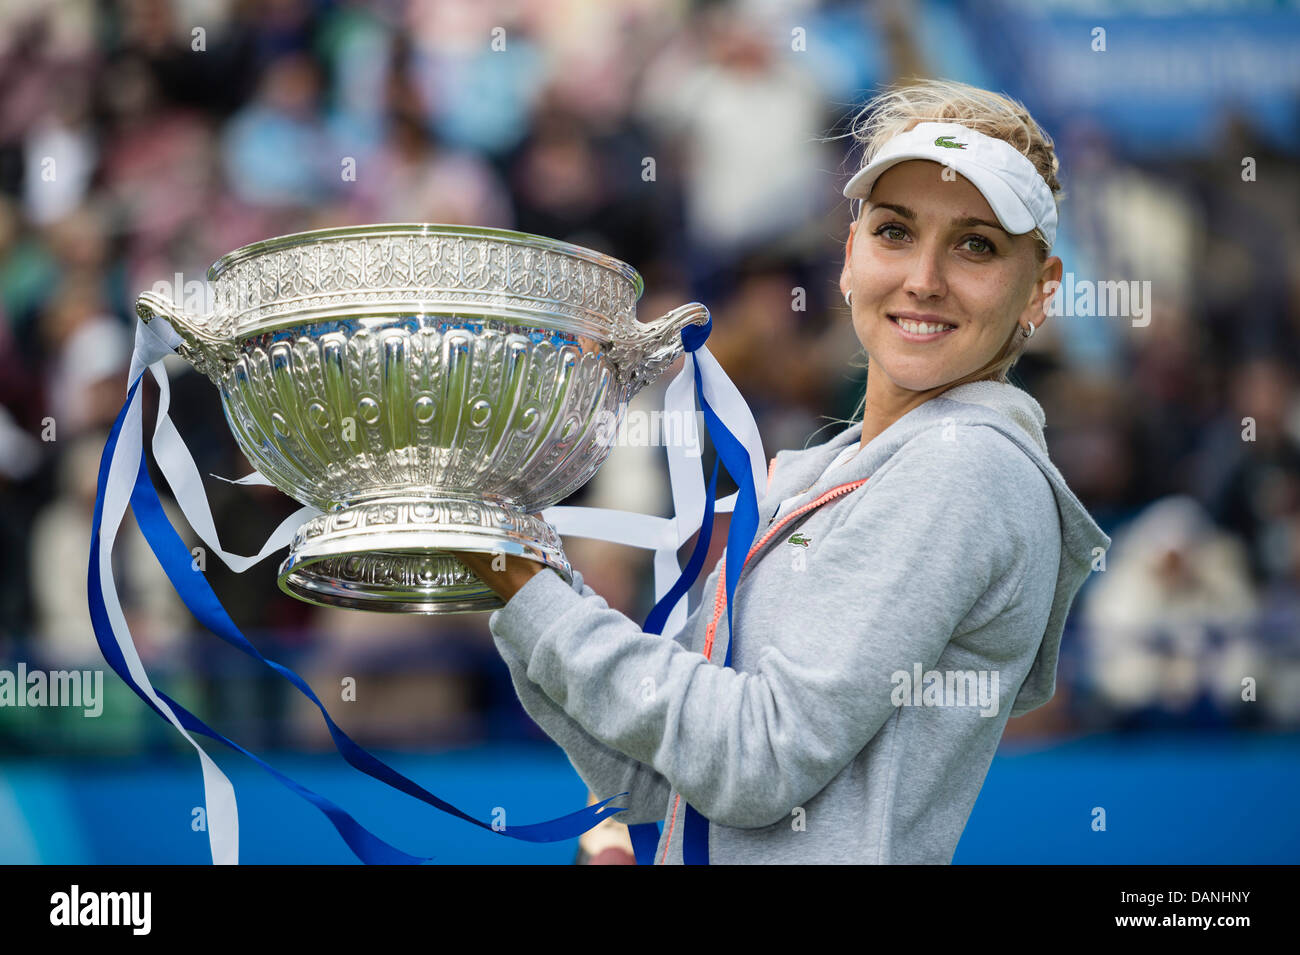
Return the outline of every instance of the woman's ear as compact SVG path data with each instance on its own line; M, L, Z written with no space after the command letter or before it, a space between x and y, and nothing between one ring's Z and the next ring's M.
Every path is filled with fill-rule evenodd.
M858 220L851 222L849 235L846 241L845 256L845 260L840 279L840 287L842 295L848 292L852 286L852 280L850 263L852 254L852 245Z
M1053 256L1041 266L1037 283L1024 311L1021 316L1030 322L1036 319L1046 320L1047 308L1061 282L1063 271L1063 264L1061 258ZM1034 323L1041 324L1041 320Z

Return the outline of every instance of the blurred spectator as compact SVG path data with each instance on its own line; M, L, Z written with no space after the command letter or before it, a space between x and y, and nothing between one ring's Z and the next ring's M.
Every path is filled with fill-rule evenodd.
M448 0L438 3L411 3L404 6L413 43L411 70L439 139L454 148L470 149L498 157L516 145L527 131L534 98L544 82L547 63L516 13L504 7L472 0Z
M446 150L431 136L418 116L400 113L392 122L386 147L358 180L358 195L355 206L350 212L359 219L376 222L431 222L508 228L514 225L507 190L492 168L473 153Z
M306 206L326 198L343 180L342 156L337 156L319 115L320 75L315 61L302 53L289 53L270 63L254 99L234 115L221 137L227 182L236 197L253 205L282 206Z
M0 194L0 307L3 311L7 330L12 330L12 339L27 339L38 307L48 295L57 273L57 265L48 247L39 233L25 228L13 200Z
M195 269L208 250L194 248L194 230L205 221L217 173L216 141L210 124L200 115L168 104L158 79L143 57L127 56L117 60L101 92L108 128L101 167L103 203L109 220L126 226L123 237L125 294L131 300L117 303L124 308L134 303L134 293L161 280L172 281L174 271Z
M1103 529L1123 523L1141 507L1140 488L1145 459L1139 433L1141 418L1132 414L1126 402L1130 393L1123 382L1091 375L1083 371L1058 368L1043 376L1035 395L1044 409L1047 423L1046 435L1052 460L1066 477L1072 490L1083 501Z
M111 426L120 406L124 380L133 348L132 337L120 321L104 313L96 293L86 277L76 277L68 280L46 314L43 329L52 358L45 390L54 424L63 437L74 437L90 427Z
M825 305L809 275L794 261L778 262L756 256L737 262L731 273L736 287L718 310L708 344L711 351L732 378L746 382L745 395L761 431L772 444L768 452L769 459L780 449L803 447L808 436L819 428L818 413L830 413L828 383L854 377L850 359L860 347L847 307L825 321ZM835 430L828 430L813 442L828 440ZM852 397L854 408L861 397L861 391Z
M638 103L646 119L681 152L686 202L685 231L697 280L707 282L718 268L759 246L783 245L817 219L827 203L825 169L830 164L817 139L823 128L826 106L821 89L813 79L778 56L771 33L760 31L727 3L706 7L695 30L684 33L650 66ZM673 169L666 162L656 175L666 179Z
M1294 430L1300 403L1292 370L1274 358L1261 356L1233 368L1230 373L1228 419L1215 433L1218 439L1206 457L1206 493L1211 514L1222 526L1240 536L1247 548L1252 576L1261 586L1290 576L1295 541L1291 539L1300 510L1300 432Z
M1284 155L1243 110L1230 108L1217 119L1213 150L1206 155L1189 158L1182 173L1188 184L1183 188L1198 199L1203 235L1200 257L1203 267L1194 271L1190 292L1197 300L1213 353L1239 362L1255 354L1270 353L1294 366L1300 362L1300 324L1297 319L1293 264L1300 249L1300 175L1294 155ZM1255 171L1247 176L1247 162Z
M1100 702L1132 723L1157 715L1191 716L1198 705L1209 722L1245 722L1241 700L1242 678L1260 674L1264 658L1251 627L1259 603L1240 543L1216 528L1200 504L1186 496L1170 496L1154 503L1117 533L1104 570L1083 596L1080 614L1087 643L1088 676Z
M89 122L89 103L83 77L71 71L61 75L53 92L54 106L29 129L26 141L26 158L24 180L25 213L33 224L42 225L59 219L82 203L96 163L97 144Z

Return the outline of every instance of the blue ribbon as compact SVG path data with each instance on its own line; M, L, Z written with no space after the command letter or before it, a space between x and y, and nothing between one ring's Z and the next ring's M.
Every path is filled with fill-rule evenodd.
M235 626L207 582L205 575L194 567L190 553L167 518L149 476L143 448L130 502L144 536L190 612L219 637L284 676L316 705L326 722L337 749L354 768L436 808L494 833L529 842L554 842L574 838L625 808L604 808L615 796L556 819L530 825L497 827L474 818L419 786L355 743L338 727L308 685L295 672L262 656ZM185 728L215 739L248 756L286 786L322 811L361 861L368 864L416 864L434 858L407 855L377 837L331 801L303 787L250 752L214 730L165 695L157 691ZM113 426L101 460L92 532L88 587L91 617L97 641L111 667L162 719L166 717L130 676L107 615L99 572L99 536L108 475L125 418L141 379L137 377Z
M696 393L704 415L707 429L720 458L739 490L729 529L726 555L741 554L741 560L726 560L726 600L728 635L724 667L731 667L734 638L732 609L738 578L758 527L758 507L749 452L715 413L705 398L699 361L692 361ZM644 632L660 634L671 610L697 579L708 551L714 513L718 464L715 459L715 468L707 491L703 521L696 545L686 568L675 584L651 611L643 628ZM689 865L708 865L708 820L688 803L685 810L683 837L683 862ZM659 824L645 823L628 825L637 865L652 865L660 836ZM680 332L686 352L694 352L704 344L712 330L711 315L705 325L690 325Z

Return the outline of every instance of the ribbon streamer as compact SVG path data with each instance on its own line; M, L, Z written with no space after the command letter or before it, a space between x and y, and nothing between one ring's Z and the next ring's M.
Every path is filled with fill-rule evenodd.
M764 454L757 427L745 401L703 345L712 329L711 317L704 327L690 326L682 331L687 361L674 386L690 373L715 449L739 490L724 501L734 513L729 530L726 553L748 553L758 526L756 487L762 479ZM661 598L646 619L643 631L658 634L674 605L685 614L680 599L696 581L708 550L715 507L717 461L703 504L704 513L696 525L701 532L686 570L664 593L659 558L666 556L676 568L676 550L690 534L684 534L667 554L661 549L656 555L656 588ZM683 863L708 865L708 821L687 802L684 821ZM700 473L685 467L673 468L673 446L668 447L675 509L680 519L683 500L693 521L701 478ZM654 823L628 825L637 864L653 864L661 829ZM728 639L724 666L731 666L734 637L731 614L740 569L726 562L726 602L728 617ZM676 409L687 412L685 420L694 423L690 407ZM672 385L664 405L667 413L673 394ZM744 438L743 442L732 430L733 426ZM679 519L678 533L684 529ZM680 623L671 632L680 631Z
M143 449L139 387L146 366L160 383L159 424L155 431L156 448L160 434L171 467L165 470L187 519L209 532L205 538L233 569L244 570L289 540L309 508L290 517L275 532L256 558L242 557L220 550L195 463L168 419L164 426L168 395L166 371L161 358L178 340L170 326L162 334L139 322L128 397L113 426L101 458L87 578L90 610L95 637L109 665L155 712L172 723L199 753L203 770L209 839L214 864L238 864L238 813L232 784L186 730L217 740L250 757L276 779L323 812L359 859L368 864L416 864L433 858L409 855L384 842L329 800L308 789L210 727L149 683L118 602L111 566L111 551L129 499L141 530L188 609L220 637L284 676L320 709L336 745L349 764L388 785L473 824L508 837L535 842L567 841L624 809L605 805L625 792L559 818L531 825L496 827L472 817L433 795L370 754L342 732L304 681L292 671L263 657L245 638L225 612L164 513L149 476ZM127 471L133 458L137 461L134 480Z
M189 552L166 517L156 491L148 477L147 467L142 455L141 466L131 504L142 530L177 592L196 618L226 642L274 670L288 680L320 710L338 750L353 767L413 797L480 827L528 841L540 842L565 840L579 835L601 820L591 821L593 812L583 810L551 822L498 829L472 817L434 795L387 765L357 744L334 722L321 702L303 679L292 670L266 658L247 640L227 614L201 571L194 567ZM611 808L610 813L626 810Z
M105 449L96 504L90 569L92 614L97 640L109 663L142 699L177 728L201 755L214 864L238 862L238 822L232 785L185 729L216 739L250 757L284 784L324 812L358 858L367 863L417 863L429 859L403 853L372 834L339 807L302 786L209 727L149 684L118 606L108 558L128 497L142 531L189 610L219 637L278 672L319 708L338 750L353 767L417 799L481 827L527 841L547 842L573 838L623 809L604 806L624 792L563 817L538 824L497 829L460 811L392 769L345 735L299 675L261 655L230 620L162 510L145 465L137 385L147 367L158 382L160 398L153 440L154 455L184 515L201 539L235 572L242 572L288 544L299 526L321 511L306 505L277 526L257 555L248 558L222 549L196 464L168 415L169 388L163 359L181 340L163 318L147 324L138 321L128 397ZM590 537L654 550L656 604L643 626L646 632L677 635L687 618L684 596L698 577L708 552L714 512L735 511L726 550L747 552L757 528L756 486L764 479L764 453L756 425L744 399L704 345L713 325L709 323L684 329L685 365L665 393L664 411L691 429L684 443L667 445L674 517L664 518L606 508L552 507L541 514L561 535ZM685 446L699 447L693 405L697 396L719 457L740 490L716 501L717 461L706 493L701 470L687 458ZM706 819L687 804L683 857L688 864L708 864ZM656 824L629 825L638 864L652 864L660 830ZM728 647L724 666L731 663L730 615L741 562L727 568ZM685 572L678 566L678 550L698 530L699 536ZM271 485L259 471L228 483L244 485ZM123 463L138 452L139 464L133 486Z

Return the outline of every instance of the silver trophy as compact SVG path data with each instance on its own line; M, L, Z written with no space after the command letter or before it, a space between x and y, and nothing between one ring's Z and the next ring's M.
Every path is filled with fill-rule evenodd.
M385 224L297 233L248 245L222 257L207 272L214 307L204 316L186 314L164 296L146 291L135 306L144 323L164 317L184 341L177 352L218 387L230 430L249 461L282 492L324 512L299 527L277 577L282 591L312 604L377 611L429 613L483 612L502 607L501 599L447 550L513 555L540 561L571 582L572 572L553 526L533 515L561 501L585 484L603 464L628 401L681 355L681 329L710 319L703 304L688 303L649 323L635 319L643 279L625 262L573 244L507 230L434 224Z

